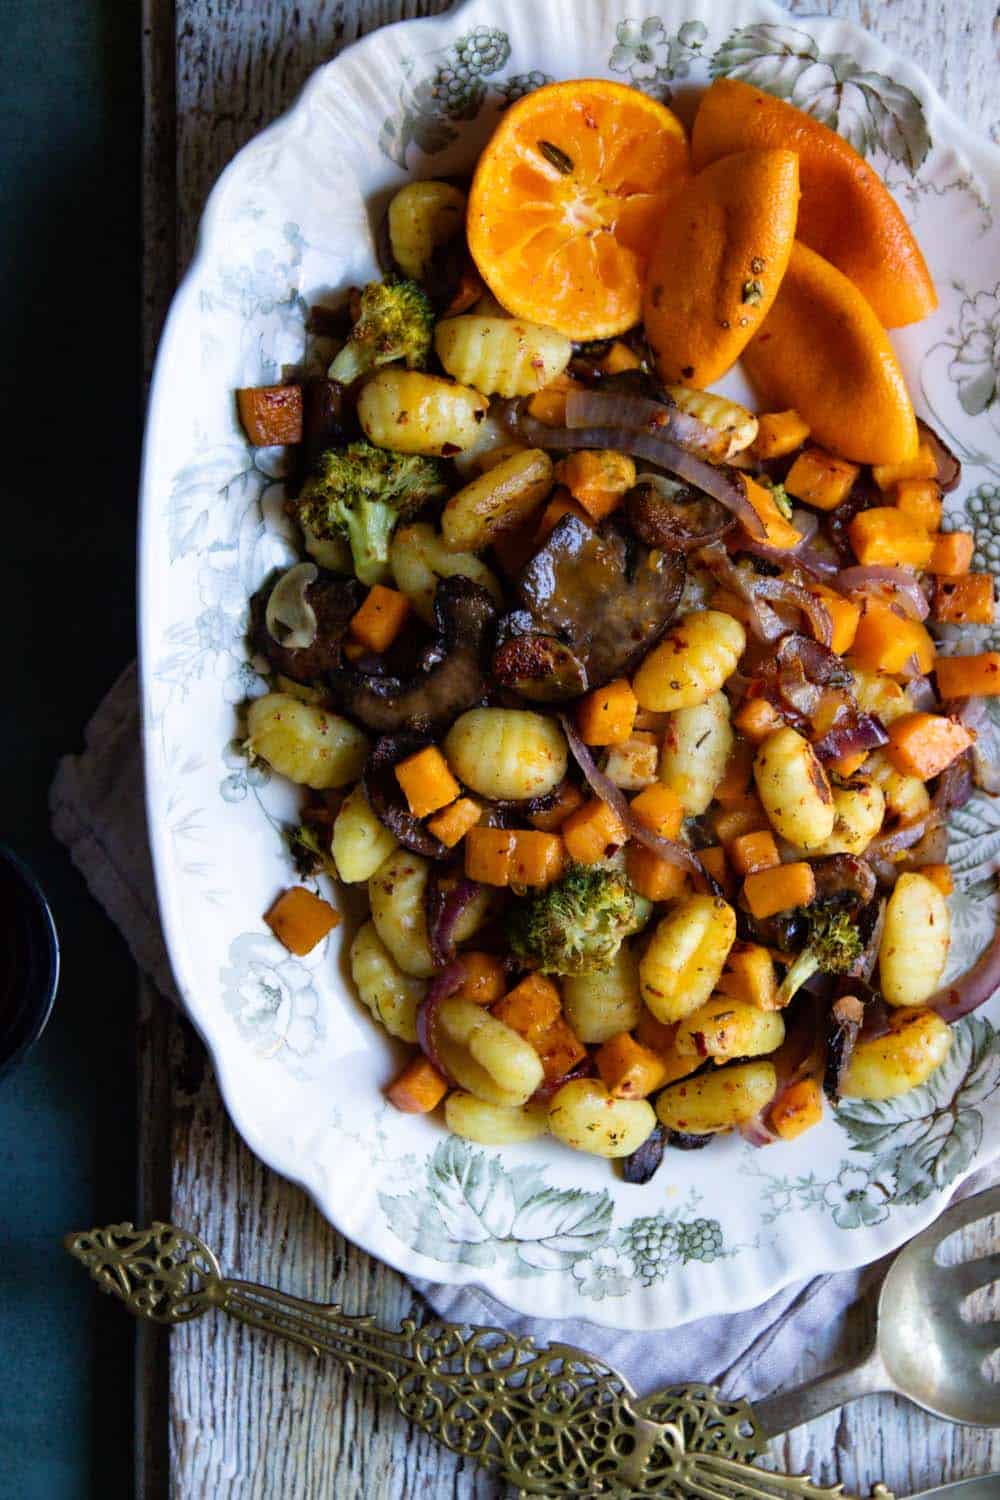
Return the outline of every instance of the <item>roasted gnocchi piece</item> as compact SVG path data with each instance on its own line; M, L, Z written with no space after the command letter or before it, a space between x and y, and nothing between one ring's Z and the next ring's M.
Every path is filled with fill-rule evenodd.
M612 783L623 790L638 791L657 781L660 752L655 735L641 732L620 743L610 747L603 767L604 773Z
M287 693L269 693L253 701L247 713L247 747L251 755L265 761L279 774L298 784L319 790L345 786L361 775L369 747L368 738L348 720L317 706L305 703Z
M639 1021L642 1009L637 956L631 945L622 944L608 969L588 974L565 976L562 981L563 1008L567 1021L580 1041L589 1044L599 1044L624 1031L630 1031Z
M474 553L449 550L433 526L425 522L414 522L397 528L389 547L389 562L396 586L409 600L416 614L429 625L434 621L433 601L438 582L443 578L458 576L464 577L484 588L498 603L502 602L502 591L496 576Z
M887 727L898 718L913 711L912 701L906 689L882 673L868 671L851 662L854 696L862 711L877 716Z
M861 855L882 828L886 804L884 793L876 782L861 778L845 786L833 787L834 825L832 834L815 852L822 855L845 854Z
M776 1011L765 1011L744 1001L733 1000L723 996L714 996L679 1024L675 1037L675 1046L681 1056L692 1055L702 1058L707 1056L720 1063L730 1059L765 1055L774 1051L784 1041L785 1027L781 1014Z
M574 350L571 341L550 328L513 318L466 315L440 321L435 334L435 348L442 365L453 378L486 394L512 397L529 395L547 385L565 370Z
M670 711L692 707L704 703L718 691L735 670L747 642L743 625L731 616L717 610L702 610L686 615L647 656L634 676L633 689L642 710Z
M445 1104L445 1118L448 1128L455 1134L483 1145L510 1145L535 1139L548 1132L548 1111L546 1106L528 1104L518 1107L487 1103L468 1092L454 1091L447 1098Z
M884 1036L857 1041L841 1083L841 1094L847 1097L881 1100L893 1098L925 1082L947 1056L952 1040L952 1031L934 1011L916 1008L895 1010L890 1019L890 1030Z
M350 954L351 973L359 996L375 1017L392 1036L413 1044L417 1041L416 1015L418 1007L426 993L426 983L404 972L397 964L378 934L374 922L368 921L358 931L351 945Z
M454 775L475 794L496 800L520 800L542 796L553 790L566 775L567 749L565 738L557 722L551 718L529 710L490 708L468 710L457 719L443 742L446 756Z
M577 1150L611 1159L629 1156L645 1141L655 1128L656 1118L652 1107L645 1099L627 1100L612 1097L604 1084L600 1080L584 1078L568 1081L556 1092L549 1107L548 1122L551 1133L564 1143Z
M680 799L686 817L696 817L705 812L725 771L734 742L728 698L717 691L700 704L674 711L668 719L663 739L659 768L659 780L669 787Z
M882 789L886 812L901 822L916 821L928 813L932 801L924 782L917 778L900 772L894 768L881 751L875 751L868 759L865 765L865 775Z
M435 966L428 939L426 912L426 889L430 871L428 860L405 849L397 848L379 867L369 880L368 891L372 917L379 936L403 972L427 979L434 971ZM490 893L482 887L461 914L453 930L454 940L459 943L467 941L484 921L489 907Z
M713 1134L734 1129L757 1116L773 1100L777 1086L775 1067L770 1062L759 1061L742 1064L734 1064L689 1078L669 1086L660 1093L656 1102L656 1112L661 1123L670 1130L692 1135Z
M902 1007L919 1005L937 990L946 965L950 941L950 914L944 897L933 881L918 873L905 873L900 875L888 901L879 952L880 987L884 998L890 1005Z
M332 854L340 879L349 884L367 881L397 847L397 839L379 820L369 804L363 783L359 782L342 804L334 823L332 839Z
M825 771L808 740L792 728L785 727L769 735L760 746L754 760L754 776L760 800L774 830L791 844L802 850L818 850L833 834L835 815L833 793Z
M736 935L736 913L724 900L706 895L692 895L680 901L657 925L639 964L641 999L660 1022L671 1023L684 1019L707 1001L721 974Z
M474 1002L455 999L440 1002L435 1029L436 1045L447 1073L461 1088L486 1104L510 1108L524 1106L543 1081L543 1065L537 1052L521 1035Z
M393 196L388 209L388 233L393 259L404 275L413 280L424 281L436 249L461 234L464 227L466 204L465 195L454 185L442 181L424 180L408 183Z
M536 510L551 490L553 482L553 464L547 453L537 448L523 450L510 455L471 481L448 500L441 518L442 536L446 547L456 552L476 552L488 546L501 533L519 524Z
M454 454L472 446L487 410L487 401L479 392L436 376L391 366L378 370L363 386L357 402L358 417L366 437L375 445L399 452L429 455Z
M719 434L718 447L710 454L713 462L728 462L754 442L758 431L758 419L745 407L727 398L714 393L677 385L667 385L664 391L676 408L694 417Z

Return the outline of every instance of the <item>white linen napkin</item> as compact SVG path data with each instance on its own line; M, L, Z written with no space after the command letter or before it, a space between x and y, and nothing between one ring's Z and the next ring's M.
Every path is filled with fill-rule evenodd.
M757 1398L783 1387L803 1366L804 1353L815 1374L842 1356L847 1310L880 1280L885 1261L856 1271L816 1277L787 1288L757 1308L729 1316L709 1316L665 1333L618 1333L581 1320L534 1320L518 1314L478 1289L414 1281L416 1287L442 1317L458 1323L501 1325L520 1334L531 1334L538 1343L568 1342L597 1354L623 1373L640 1393L695 1380L720 1385L724 1394ZM178 999L160 929L152 868L146 835L137 676L134 663L124 671L86 726L84 753L62 759L50 793L53 831L69 851L91 891L122 932L137 963L165 996ZM965 1182L959 1196L978 1191L1000 1178L1000 1169L987 1169Z

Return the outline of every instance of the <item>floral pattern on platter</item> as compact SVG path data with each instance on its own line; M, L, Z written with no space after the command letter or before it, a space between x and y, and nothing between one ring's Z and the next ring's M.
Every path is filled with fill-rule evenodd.
M706 26L700 21L686 21L673 35L669 34L660 17L654 16L641 21L627 20L620 23L616 30L616 44L609 57L609 68L613 73L625 75L631 85L669 104L672 97L671 82L689 77L692 63L701 52L708 35Z
M324 1034L314 972L324 957L325 943L308 956L307 960L295 957L271 934L248 932L236 937L229 947L229 964L220 974L224 1004L244 1039L263 1057L278 1057L293 1068L316 1049Z

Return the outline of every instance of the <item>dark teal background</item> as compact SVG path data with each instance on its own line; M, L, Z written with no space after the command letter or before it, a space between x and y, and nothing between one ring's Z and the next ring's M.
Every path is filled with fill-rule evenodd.
M47 790L58 755L80 747L85 720L134 650L134 543L141 390L139 250L141 93L139 0L0 0L0 411L2 415L0 589L4 623L0 835L33 865L50 895L63 947L63 980L50 1028L30 1058L0 1084L0 1498L26 1500L127 1497L132 1485L132 1325L99 1295L59 1246L64 1231L132 1215L134 1200L134 973L125 948L48 832Z

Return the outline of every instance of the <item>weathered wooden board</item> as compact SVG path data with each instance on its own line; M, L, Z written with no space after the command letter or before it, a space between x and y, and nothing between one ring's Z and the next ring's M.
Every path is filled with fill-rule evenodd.
M168 1413L162 1338L143 1333L140 1342L139 1494L157 1496L168 1492L177 1500L316 1500L323 1496L389 1500L485 1500L501 1493L496 1484L411 1431L366 1385L277 1342L249 1335L221 1318L196 1321L170 1335ZM443 0L145 0L146 366L148 371L173 282L190 255L204 196L233 152L289 104L311 71L355 37L389 21L448 8ZM189 1028L148 991L142 998L140 1112L144 1142L140 1213L171 1218L204 1234L229 1271L309 1297L339 1302L391 1324L419 1309L406 1280L348 1244L320 1218L303 1193L268 1171L247 1151L227 1120L203 1049ZM776 1446L776 1462L864 1492L882 1478L900 1494L953 1477L1000 1468L1000 1436L946 1426L888 1398L866 1401L813 1423ZM988 0L806 0L791 11L841 14L866 26L926 69L958 111L986 132L1000 116L995 86L999 23ZM846 1351L863 1343L870 1314L860 1310L846 1334ZM814 1374L814 1356L803 1348L800 1374Z

